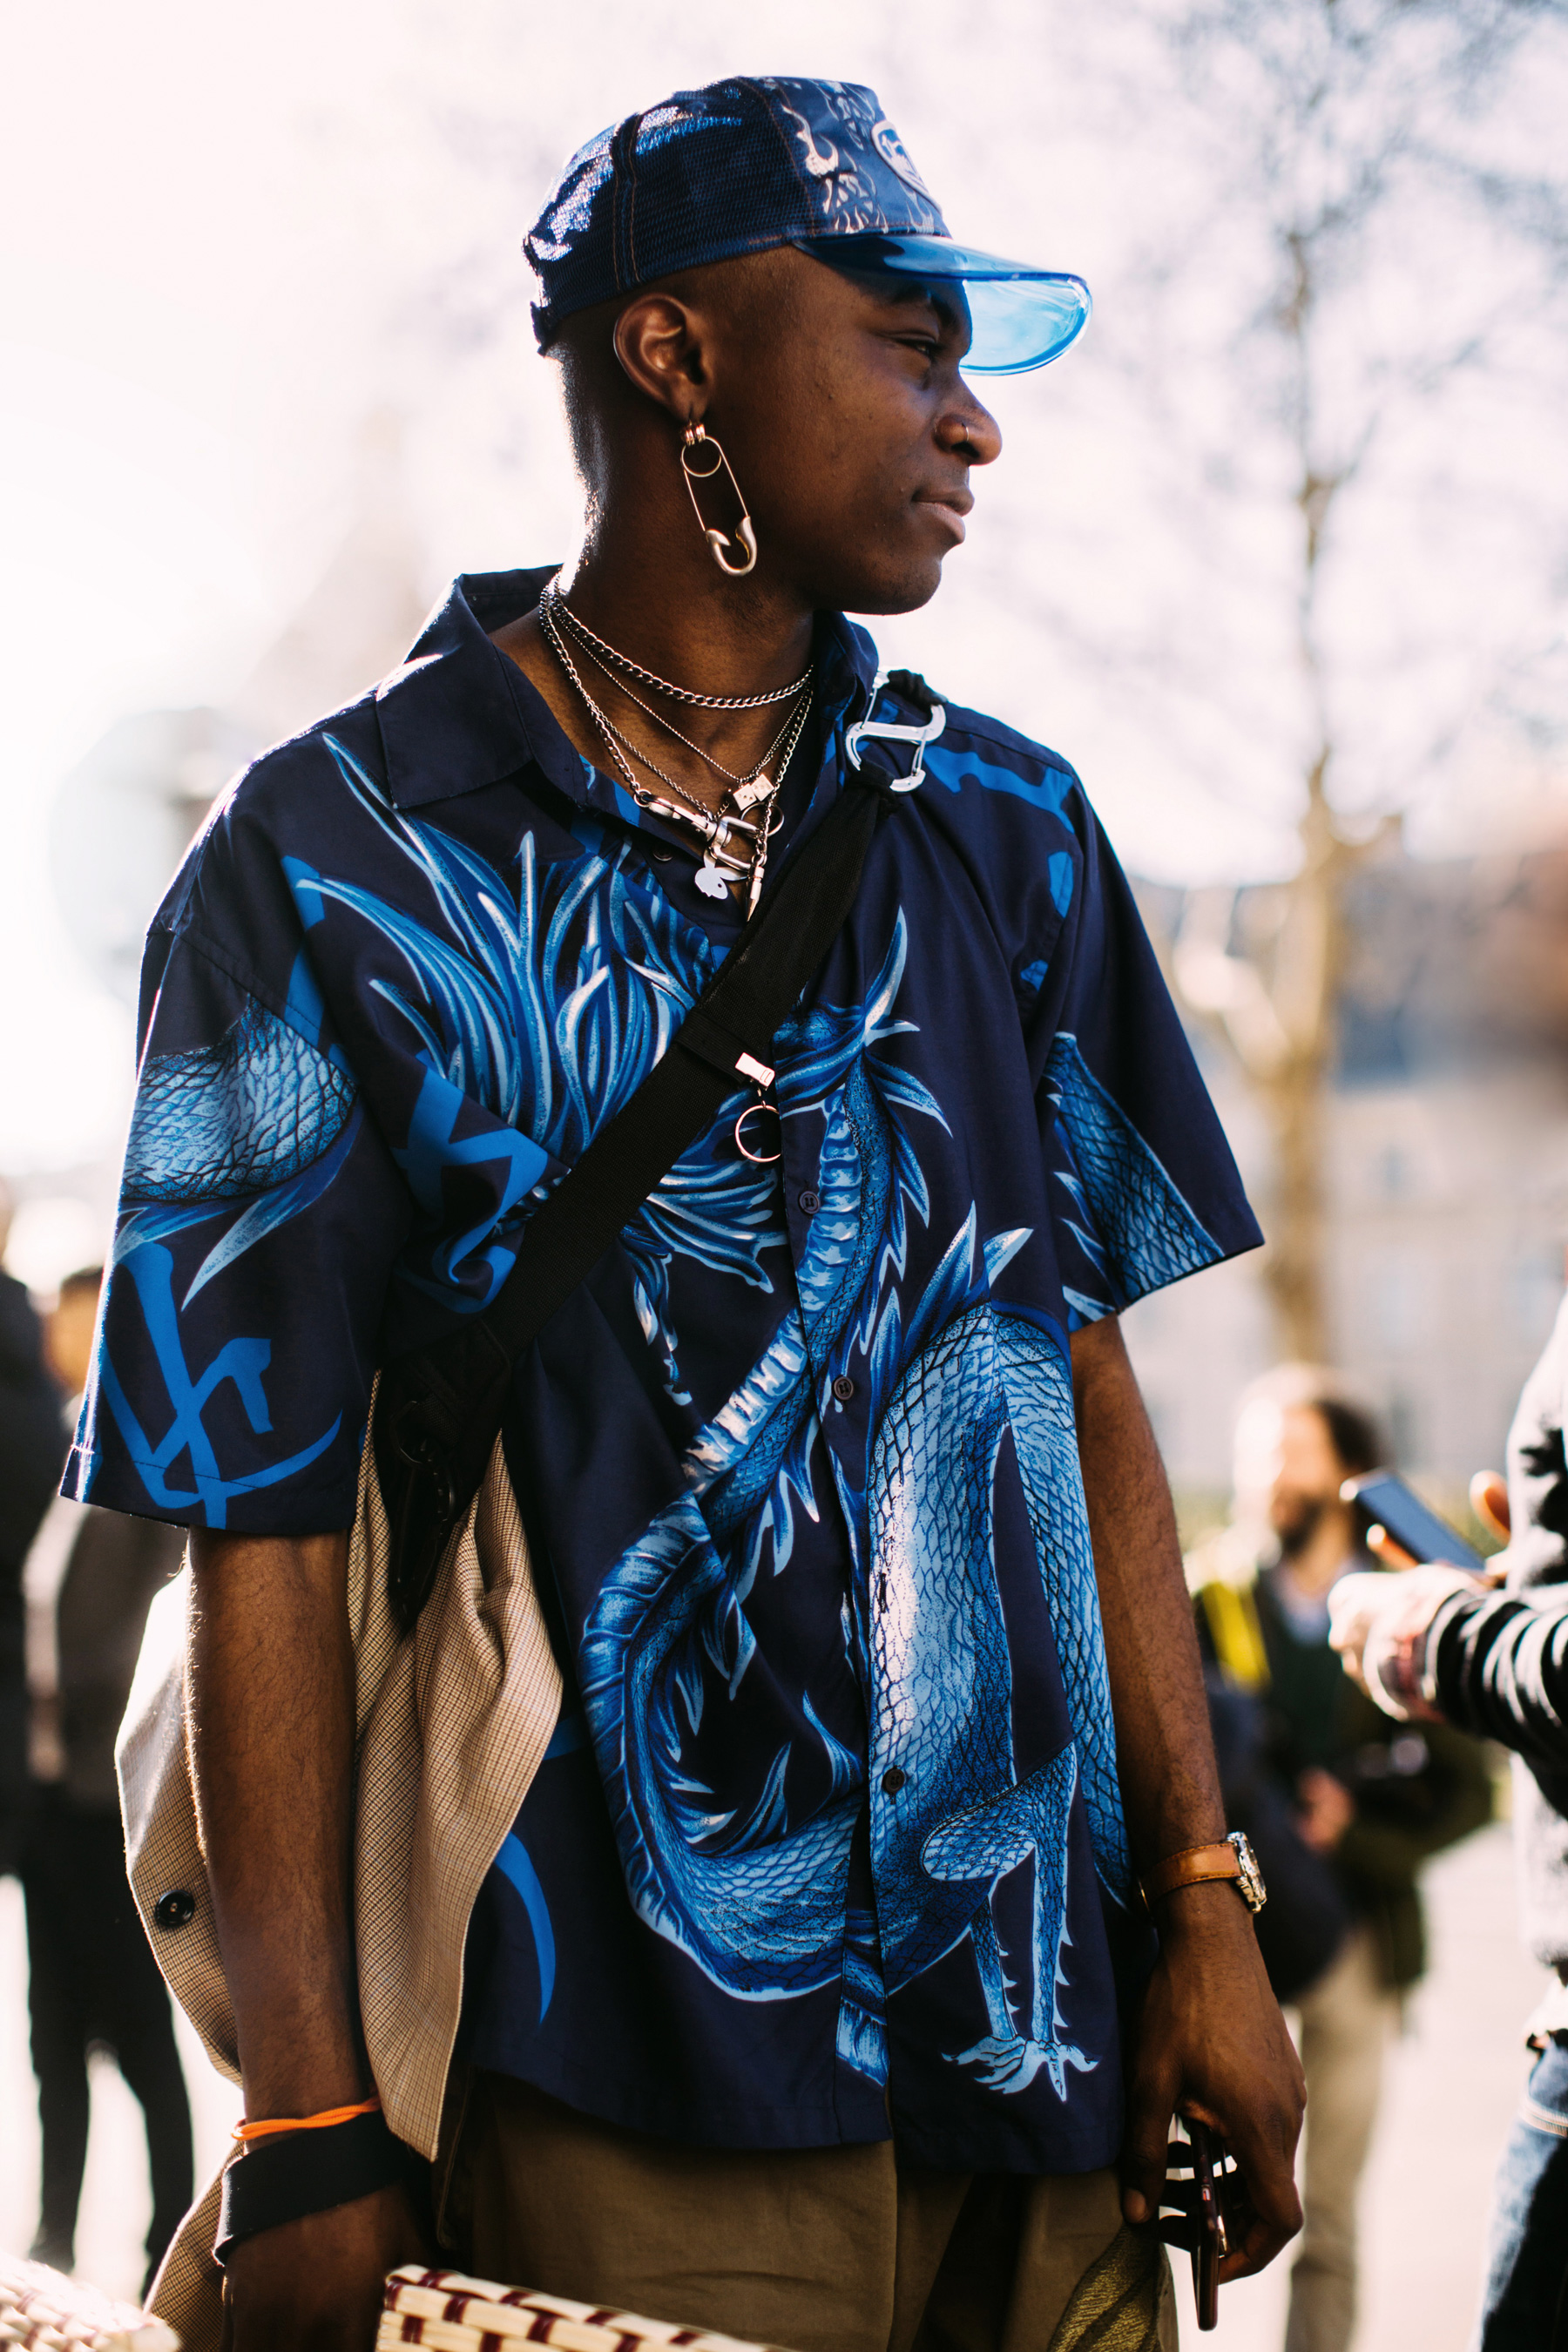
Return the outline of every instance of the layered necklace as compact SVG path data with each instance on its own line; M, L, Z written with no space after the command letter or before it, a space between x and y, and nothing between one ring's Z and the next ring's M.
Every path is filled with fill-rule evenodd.
M598 635L569 608L553 581L543 589L539 606L541 631L606 747L610 759L638 806L696 831L706 847L694 880L701 894L719 900L743 887L748 917L760 898L771 837L780 823L776 811L782 783L810 713L815 665L786 687L751 696L714 697L679 687L647 670ZM759 761L742 774L732 771L695 742L635 690L632 681L676 702L714 711L737 712L788 705L782 725ZM596 699L577 667L579 658L595 667L658 728L704 761L726 784L720 808L711 811L630 739ZM637 777L632 761L663 784L670 799Z

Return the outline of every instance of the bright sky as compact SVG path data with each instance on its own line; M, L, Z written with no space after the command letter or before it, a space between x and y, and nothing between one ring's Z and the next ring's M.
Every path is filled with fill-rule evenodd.
M880 633L885 653L1062 749L1082 770L1130 866L1178 879L1237 879L1289 870L1302 727L1290 635L1291 525L1275 436L1247 411L1246 362L1217 360L1257 256L1193 121L1151 97L1166 68L1131 7L1099 24L1046 0L973 0L958 19L938 0L588 1L560 13L469 0L281 0L249 13L183 0L83 1L13 18L0 117L0 629L9 659L0 721L0 982L13 1013L0 1037L0 1168L66 1167L111 1150L129 1095L127 1020L81 974L51 904L44 834L54 785L118 716L152 707L224 701L318 577L346 521L362 420L389 407L405 418L408 501L432 593L449 572L562 554L574 514L547 373L532 356L518 238L565 152L603 123L672 88L737 69L810 72L873 83L961 236L1086 274L1100 305L1089 339L1065 367L994 387L1008 446L936 605ZM1523 771L1516 740L1479 718L1502 646L1530 667L1562 626L1545 586L1560 546L1527 503L1546 428L1524 393L1509 410L1448 404L1430 447L1409 427L1370 490L1333 615L1348 671L1345 794L1369 804L1412 776L1426 732L1463 739L1448 792L1451 836L1462 838L1475 779ZM1458 247L1436 222L1429 243L1382 257L1360 298L1377 322L1430 303ZM1184 208L1210 240L1214 269L1153 290L1142 268ZM1550 150L1551 78L1515 130Z

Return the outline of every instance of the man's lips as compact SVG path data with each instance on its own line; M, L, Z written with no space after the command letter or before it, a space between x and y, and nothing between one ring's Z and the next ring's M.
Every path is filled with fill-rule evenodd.
M931 510L942 519L951 530L956 542L963 542L966 536L964 518L973 508L973 496L967 490L955 490L918 494L914 502Z

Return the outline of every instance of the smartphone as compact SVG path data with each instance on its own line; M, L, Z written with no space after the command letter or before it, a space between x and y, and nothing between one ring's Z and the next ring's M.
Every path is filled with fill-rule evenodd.
M1207 2333L1217 2327L1219 2268L1229 2244L1226 2206L1243 2193L1237 2162L1221 2139L1198 2122L1182 2119L1184 2137L1172 2141L1168 2150L1168 2170L1161 2204L1167 2210L1160 2219L1160 2233L1168 2244L1188 2251L1192 2265L1194 2302L1199 2329Z
M1402 1477L1389 1470L1379 1469L1344 1480L1341 1489L1342 1499L1352 1505L1364 1526L1381 1525L1394 1542L1419 1562L1445 1561L1476 1575L1485 1574L1485 1563L1470 1544L1441 1517L1427 1507Z
M1194 2170L1199 2192L1198 2208L1199 2234L1191 2254L1195 2310L1199 2330L1211 2331L1217 2327L1220 2260L1226 2250L1226 2231L1215 2181L1216 2144L1205 2126L1191 2122L1186 2126L1194 2153Z

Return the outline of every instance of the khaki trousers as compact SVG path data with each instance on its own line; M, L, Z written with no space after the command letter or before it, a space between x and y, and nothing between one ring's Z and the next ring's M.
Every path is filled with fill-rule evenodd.
M1176 2352L1175 2318L1168 2268L1157 2240L1122 2227L1113 2172L1037 2179L948 2173L897 2162L892 2144L784 2151L695 2148L603 2124L504 2075L474 2074L447 2169L440 2233L461 2268L485 2277L801 2352L1064 2352L1078 2344L1103 2352Z
M1371 1931L1363 1926L1352 1930L1335 1962L1299 2002L1300 2051L1308 2097L1302 2188L1304 2231L1291 2275L1285 2352L1347 2352L1355 2328L1357 2278L1357 2200L1379 2100L1384 2052L1398 2018L1398 1997L1384 1987Z

